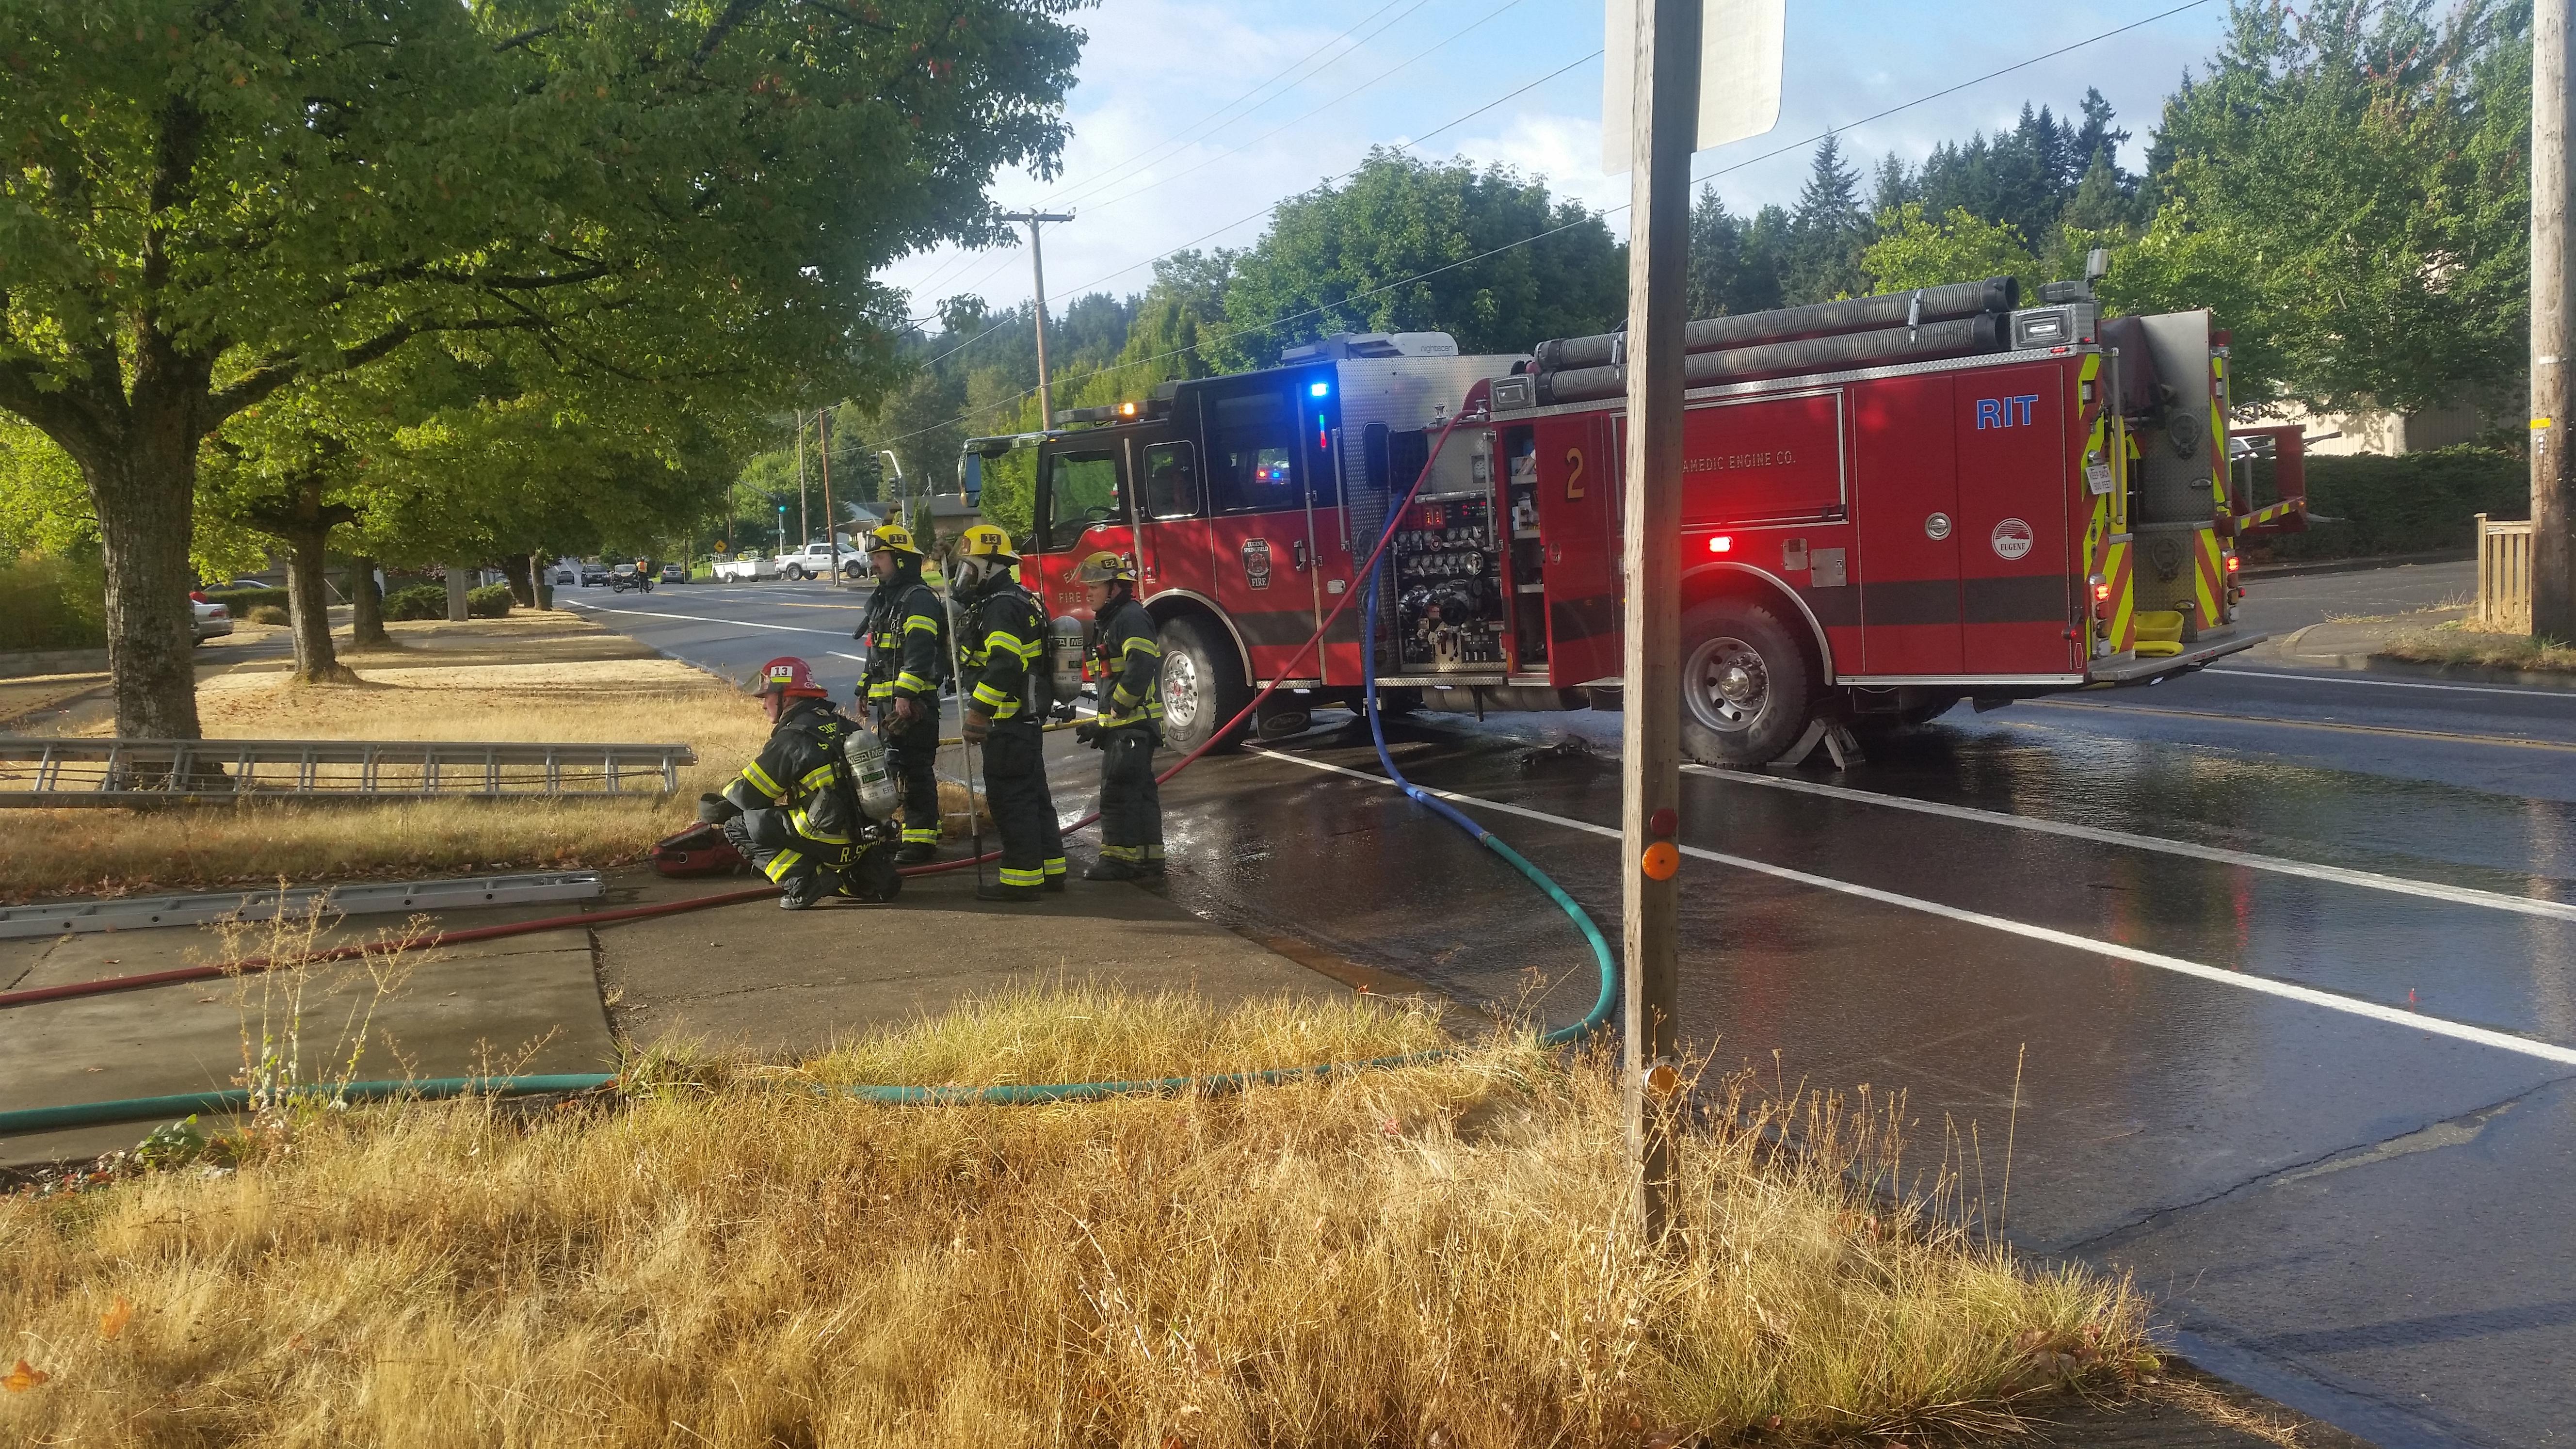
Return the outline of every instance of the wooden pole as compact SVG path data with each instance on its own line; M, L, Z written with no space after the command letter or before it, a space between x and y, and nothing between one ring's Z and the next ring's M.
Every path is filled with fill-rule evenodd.
M1624 1072L1627 1127L1638 1167L1637 1219L1648 1242L1661 1242L1670 1226L1673 1166L1669 1126L1675 1088L1677 876L1648 853L1673 851L1679 801L1679 607L1677 558L1683 449L1683 340L1690 162L1697 124L1702 0L1637 0L1635 40L1631 220L1622 540L1624 641L1622 739L1623 942L1625 966Z
M796 431L796 458L799 489L799 508L800 526L804 531L799 543L810 540L810 522L806 508L806 497L807 491L805 461L804 436L801 409L795 411Z
M2576 296L2571 296L2568 215L2570 192L2570 0L2537 0L2534 15L2530 318L2531 633L2560 640L2576 640L2576 535L2571 535L2571 509L2576 509L2570 427L2576 422L2576 392L2571 392L2571 350L2576 350Z
M1040 225L1047 222L1068 222L1074 218L1071 214L1033 212L1003 214L1001 220L1025 222L1029 227L1032 256L1038 379L1039 429L1043 431L1053 427L1050 378L1046 339L1047 305L1044 289Z
M829 468L828 420L831 412L828 408L817 412L817 449L826 519L832 583L837 588L843 581L836 512Z

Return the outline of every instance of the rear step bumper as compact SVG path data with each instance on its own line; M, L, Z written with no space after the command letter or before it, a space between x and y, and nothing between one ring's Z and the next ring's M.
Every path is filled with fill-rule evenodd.
M2206 633L2178 654L2166 656L2117 655L2092 662L2088 672L2092 683L2087 687L2103 687L2137 683L2180 670L2202 666L2218 658L2253 647L2269 637L2268 633L2246 633L2230 629Z

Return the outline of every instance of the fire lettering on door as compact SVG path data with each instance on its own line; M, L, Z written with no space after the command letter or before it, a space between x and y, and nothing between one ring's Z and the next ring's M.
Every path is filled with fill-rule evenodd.
M2040 397L2036 393L1976 400L1975 428L1979 431L2032 425L2035 406Z

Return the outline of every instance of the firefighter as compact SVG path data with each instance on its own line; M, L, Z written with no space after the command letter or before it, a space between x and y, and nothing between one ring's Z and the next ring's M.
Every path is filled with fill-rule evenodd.
M1045 673L1036 667L1045 647L1048 621L1012 575L1017 560L1005 532L988 524L976 524L960 535L950 589L962 617L960 686L965 710L961 734L970 746L982 746L986 797L1002 842L998 884L978 887L979 900L1033 901L1045 890L1063 890L1066 864L1058 821L1047 785L1042 758Z
M1136 575L1131 564L1112 551L1099 551L1082 562L1077 577L1087 588L1096 623L1093 649L1099 704L1096 718L1077 727L1077 738L1102 750L1099 859L1083 873L1091 880L1135 880L1160 873L1165 868L1158 786L1152 760L1160 744L1163 710L1159 685L1163 658L1155 622L1134 593Z
M951 674L946 612L936 594L922 579L923 555L907 528L887 523L868 538L870 564L877 581L856 637L869 645L862 685L867 716L888 748L889 760L902 787L901 864L916 864L936 859L940 837L940 813L935 772L940 686Z
M875 900L891 898L901 882L882 846L866 838L867 820L859 806L843 760L841 741L857 726L834 709L803 658L781 657L764 664L757 689L774 727L765 748L721 794L701 801L701 817L714 819L736 850L782 888L780 907L798 911L837 894Z

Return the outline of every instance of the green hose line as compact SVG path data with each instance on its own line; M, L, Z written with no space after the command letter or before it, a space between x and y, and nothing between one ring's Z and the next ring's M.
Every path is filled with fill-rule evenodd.
M98 1102L0 1112L0 1135L183 1117L191 1114L237 1112L251 1107L251 1094L241 1088L196 1093ZM328 1090L333 1098L371 1102L400 1097L440 1099L476 1094L507 1096L592 1090L615 1082L613 1074L576 1073L498 1077L444 1078L403 1081L354 1082Z
M1496 836L1489 833L1480 836L1481 842L1500 855L1549 896L1580 929L1595 957L1601 980L1596 1002L1582 1020L1541 1036L1543 1046L1565 1045L1582 1040L1607 1027L1617 1003L1620 978L1614 953L1588 914L1552 879Z

